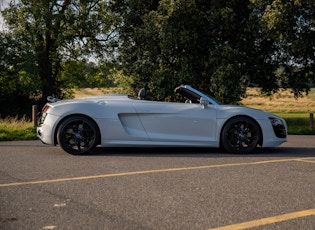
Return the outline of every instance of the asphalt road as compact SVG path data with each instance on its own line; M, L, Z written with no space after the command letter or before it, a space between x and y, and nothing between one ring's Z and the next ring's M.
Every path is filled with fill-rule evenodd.
M176 148L130 149L99 148L89 156L73 156L64 152L58 147L47 146L38 141L0 142L0 229L120 229L182 229L240 229L315 229L315 136L289 136L289 142L277 148L259 149L256 154L246 155L234 155L225 153L217 149L180 149Z

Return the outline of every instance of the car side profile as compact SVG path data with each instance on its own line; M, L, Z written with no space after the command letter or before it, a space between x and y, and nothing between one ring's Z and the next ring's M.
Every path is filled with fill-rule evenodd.
M42 109L40 124L37 128L37 135L43 143L51 145L60 145L63 150L71 154L87 154L99 145L104 147L222 147L230 153L248 154L254 151L257 146L266 147L275 147L287 141L287 129L286 122L281 118L273 114L260 110L239 106L221 104L214 99L188 85L182 85L173 90L183 101L179 102L166 102L145 100L145 89L141 89L138 98L122 94L114 94L88 97L84 98L67 100L59 100L55 98L49 97L48 102Z

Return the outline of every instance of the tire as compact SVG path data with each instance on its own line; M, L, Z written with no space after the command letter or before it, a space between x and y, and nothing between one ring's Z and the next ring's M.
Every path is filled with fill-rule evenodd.
M257 123L252 119L244 116L239 116L241 117L236 117L229 120L224 126L221 133L221 139L222 145L226 151L231 153L242 154L248 154L253 152L259 142L261 136L259 127Z
M64 120L60 125L57 132L57 138L58 142L62 149L68 153L75 155L79 155L86 154L93 150L99 142L99 134L97 126L92 120L86 117L82 116L73 116Z

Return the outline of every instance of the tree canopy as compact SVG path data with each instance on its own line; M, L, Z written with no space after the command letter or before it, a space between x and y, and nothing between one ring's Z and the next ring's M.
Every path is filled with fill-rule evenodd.
M213 95L220 100L227 103L237 103L244 94L247 86L251 84L259 85L267 93L275 92L281 87L292 89L296 96L308 91L309 83L314 80L314 31L315 9L313 1L287 1L283 2L279 0L260 1L256 0L244 1L229 0L225 1L215 0L206 1L198 0L173 0L147 1L128 0L119 2L117 8L123 19L123 23L119 31L121 42L120 58L126 73L134 76L135 83L138 87L145 86L151 89L151 94L154 99L162 99L169 96L173 87L180 83L186 83L191 84Z
M115 35L113 26L119 18L109 10L107 1L97 0L82 0L78 1L64 0L23 0L19 1L11 1L8 7L2 11L2 15L8 28L6 31L2 31L1 36L8 38L1 41L5 54L2 59L2 75L11 76L10 80L14 80L19 89L6 87L6 79L1 79L1 84L4 89L0 91L2 97L9 92L23 96L25 96L29 99L43 104L47 96L51 95L62 98L65 90L72 85L73 78L63 78L61 74L65 65L69 68L69 64L75 61L83 61L87 62L91 55L104 61L108 60L112 52L112 47L110 43L115 41ZM78 67L74 65L74 71Z
M310 85L314 84L315 26L315 3L311 0L247 0L243 1L231 0L121 0L117 1L95 0L22 0L16 1L12 0L9 7L1 11L7 29L0 31L0 101L9 105L0 110L0 115L21 113L24 104L37 103L43 104L48 95L64 98L66 89L88 85L101 87L120 82L131 85L135 91L143 87L147 88L148 96L155 100L172 100L173 88L180 84L189 84L215 97L225 103L238 103L245 94L246 88L250 85L256 85L262 88L262 92L271 93L275 92L280 88L290 88L295 96L301 96L303 92L308 92Z

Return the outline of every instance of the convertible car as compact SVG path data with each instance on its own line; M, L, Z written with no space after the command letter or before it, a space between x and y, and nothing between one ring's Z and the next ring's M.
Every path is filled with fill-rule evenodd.
M98 145L105 147L128 147L132 146L143 147L222 147L227 151L231 153L247 154L253 152L257 146L266 147L274 147L286 142L287 130L286 122L281 118L270 113L258 110L240 106L221 104L214 99L188 85L182 85L174 89L183 102L165 102L145 100L145 89L140 90L138 97L133 97L121 94L95 96L78 99L61 100L51 97L46 98L49 102L42 109L40 124L37 128L37 135L43 143L51 145L60 145L63 150L71 154L87 154Z

